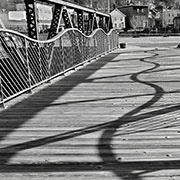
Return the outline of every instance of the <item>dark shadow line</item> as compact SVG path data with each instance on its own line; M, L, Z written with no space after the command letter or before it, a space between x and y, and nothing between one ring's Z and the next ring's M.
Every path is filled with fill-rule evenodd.
M115 164L110 162L105 164L102 162L77 162L51 163L45 164L47 163L37 164L22 164L24 165L18 164L4 165L0 165L0 172L3 173L20 173L22 172L27 173L34 172L32 173L45 172L80 172L79 168L82 171L113 171L118 172L119 170L122 174L127 175L128 172L127 169L132 169L133 172L135 166L137 170L142 170L143 172L139 174L145 174L145 173L154 171L163 167L163 169L168 170L178 170L180 165L180 161L175 160L171 160L165 161L159 160L161 161L156 161L126 162L118 162ZM120 165L122 168L120 171L119 167ZM146 171L143 170L146 169Z
M138 121L141 119L144 119L144 115L140 114L141 115L134 116L134 115L147 108L151 106L156 102L157 102L161 99L164 94L164 90L160 86L143 81L139 79L138 78L139 75L149 72L160 67L160 64L154 62L150 62L145 59L150 59L159 55L156 53L150 57L140 59L140 62L149 63L154 65L153 67L139 72L135 73L132 74L131 79L132 80L141 84L151 87L156 90L155 91L154 96L148 101L140 106L127 113L118 119L114 125L113 128L105 130L102 135L99 141L98 149L99 151L99 155L103 161L103 162L107 163L109 160L104 152L103 153L102 145L106 143L107 148L105 149L107 150L109 155L111 158L111 162L118 163L121 167L121 162L119 162L116 158L110 145L113 137L116 132L117 129L121 127L125 122L124 123L123 119L126 119L126 122L127 123ZM128 175L133 177L133 179L140 180L142 179L139 175L135 173L133 175L133 171L129 169L127 169L127 171ZM122 177L122 174L114 171L114 172L118 177L123 179L125 180L130 179L126 177ZM156 115L155 111L152 115L153 117ZM157 111L157 114L160 114L158 113L162 111ZM145 114L148 115L148 113Z
M2 128L7 126L7 124L10 124L8 130L4 132L4 134L0 136L0 141L4 139L8 134L12 132L30 119L34 117L37 113L41 111L46 107L48 106L58 98L62 96L84 81L95 72L104 66L114 58L118 56L120 54L118 53L113 53L113 52L109 54L96 61L95 61L88 65L83 67L82 71L77 71L73 73L69 76L66 76L62 79L49 86L45 89L40 90L37 94L33 94L27 99L25 99L12 106L11 107L0 112L0 127ZM27 112L22 110L25 107L32 107L35 103L37 107L32 110ZM18 117L18 121L12 121L15 117L11 115L11 113L15 112L16 116L17 119ZM37 98L41 98L41 103L40 105L36 104L36 102ZM70 86L66 86L67 82L73 82ZM6 158L6 162L8 162L8 158L12 157L10 156ZM54 90L52 95L50 90ZM7 119L6 123L4 123L4 119ZM45 96L49 98L44 98ZM89 67L93 67L94 68L89 68ZM76 81L74 80L76 77ZM81 73L84 72L86 73Z
M175 57L179 57L180 55L173 55L175 54L171 55L161 55L159 54L158 56L154 57L154 59L158 59L161 61L161 60L165 60L164 59L160 59L158 58L164 58L164 57L168 58ZM111 62L115 62L128 61L137 61L141 58L133 58L129 59L124 59L114 60ZM161 52L161 50L147 50L147 52L145 49L144 51L140 51L141 53L146 52L144 53L150 52L150 53L154 51L158 52L159 51ZM123 55L128 53L119 53L122 54ZM131 55L131 52L128 52L129 55L130 53ZM164 51L168 51L166 50L168 49L164 50ZM133 52L134 53L133 51L132 54Z
M85 100L74 101L70 101L59 103L54 103L48 106L49 107L65 105L84 103L92 102L103 101L109 100L122 99L134 98L141 97L153 96L154 94L155 93L151 93L147 94L143 94L133 95L116 97L118 96L114 97L104 98L100 98ZM164 92L164 96L166 94L173 94L180 93L180 90L178 90L174 91ZM169 106L174 104L168 104L166 105L162 105L165 106Z
M92 81L92 83L96 84L111 83L116 83L114 84L120 83L118 84L132 83L133 84L134 83L135 85L135 82L131 81ZM169 81L167 80L157 81L155 80L151 81L153 80L149 80L148 82L148 80L145 82L154 83L171 83L169 82L176 83L180 83L180 80L172 80L174 81L170 80Z
M133 180L140 180L139 174L131 174L128 169L129 165L133 165L132 170L133 171L135 166L136 168L135 170L140 168L147 170L143 173L150 172L151 172L151 168L148 168L151 163L151 162L129 162L126 163L122 162L118 162L118 160L114 158L114 155L110 148L108 153L111 159L111 164L109 163L104 156L103 151L101 155L101 152L103 144L103 136L105 135L109 135L105 137L110 137L109 138L108 141L109 146L111 143L111 139L114 134L114 133L119 126L127 123L128 122L132 122L144 119L145 116L152 117L153 117L175 111L180 110L180 105L178 105L147 113L141 114L142 115L133 116L144 108L146 108L152 105L153 105L153 101L156 102L160 99L163 94L161 91L163 91L163 89L159 87L157 88L156 86L137 79L137 76L143 72L138 72L140 73L136 73L136 75L132 76L132 80L136 80L140 83L146 83L146 86L147 85L157 89L156 90L155 97L154 97L149 101L143 105L128 113L121 117L116 120L109 123L105 123L97 126L94 126L87 128L58 135L40 139L36 141L33 141L1 149L0 153L1 152L5 152L13 150L14 152L14 148L18 151L31 148L40 146L46 144L74 137L93 132L106 129L107 128L111 128L108 130L106 130L100 140L99 146L99 154L103 161L104 160L103 164L107 164L108 169L110 167L112 162L114 164L118 166L118 170L117 171L112 168L112 171L118 175L120 177L126 179L128 178L122 177L122 173L118 173L119 169L119 167L126 166L127 164L127 168L125 168L128 174L133 177ZM167 169L170 167L169 163L172 163L171 168L175 169L177 165L179 169L179 161L163 161L160 163L163 163L168 164ZM5 165L7 161L5 161L4 166L0 166L1 167L0 172L5 172L7 167L13 167L17 168L19 166L15 165L16 166L10 165ZM155 170L162 169L162 165L157 167L158 162L152 162L152 167L153 166L154 166L153 171ZM53 172L54 172L56 168L56 171L61 171L61 164L58 168L57 164L54 164L56 167ZM124 120L122 119L127 119L127 122L122 122L124 123L120 124L120 120ZM19 171L21 172L25 172L28 171L24 169L24 168ZM49 167L49 165L44 164L46 165L42 165L42 167ZM15 153L11 154L10 155L8 159L14 155ZM76 170L79 171L79 165ZM33 167L37 167L34 164ZM40 172L44 172L42 169ZM98 163L98 165L101 164L102 163ZM4 171L3 167L5 167ZM36 172L35 168L34 170L34 171ZM68 169L69 173L70 169ZM22 166L25 167L25 165ZM32 144L35 143L34 145ZM76 165L77 167L77 162ZM20 168L22 167L21 165ZM49 173L49 168L48 171ZM107 142L107 138L106 139Z
M106 128L108 128L113 129L118 127L120 120L126 119L128 121L124 122L124 120L121 125L126 124L131 122L135 122L141 120L142 120L146 117L150 118L153 117L166 114L180 110L180 104L178 104L178 105L166 108L163 109L150 112L141 114L136 116L132 116L128 114L114 121L97 125L81 129L68 132L60 134L54 136L50 136L45 138L43 138L36 140L18 144L10 146L3 148L0 149L0 153L14 152L14 151L18 152L23 150L30 149L36 147L37 147L51 143L61 141L75 137L83 135L90 133L96 132L102 130L106 130Z
M122 77L126 76L130 76L134 73L128 73L126 74L118 75L108 76L106 77L92 78L87 79L86 82L90 82L88 81L93 82L95 80L106 79L107 77L107 79L111 78ZM155 70L157 71L153 70L150 72L146 71L148 72L145 71L144 74L149 74L150 73L157 72L166 71L166 69L164 70ZM180 68L171 68L167 69L167 71L175 70L179 70ZM155 56L152 58L157 58L155 59L160 58L162 57ZM124 61L132 61L128 59L127 59ZM138 59L134 59L135 61L139 60L139 57ZM172 57L170 56L164 56L167 58L168 57ZM115 60L111 61L114 62L115 62ZM121 61L123 60L118 60ZM176 55L175 57L177 57ZM147 56L146 58L148 58Z
M175 71L180 69L180 68L169 68L167 69L163 69L150 72L151 73L155 73L167 71Z

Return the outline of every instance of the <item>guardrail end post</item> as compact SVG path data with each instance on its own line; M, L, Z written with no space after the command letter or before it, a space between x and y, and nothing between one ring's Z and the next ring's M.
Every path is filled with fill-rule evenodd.
M49 79L44 82L47 84L51 84L51 80Z
M1 69L0 72L0 108L1 108L5 109L5 105L4 100L3 89L2 82Z
M1 96L0 107L1 108L6 109L7 108L4 101L2 97Z
M27 89L27 93L29 94L33 94L31 87L28 91Z

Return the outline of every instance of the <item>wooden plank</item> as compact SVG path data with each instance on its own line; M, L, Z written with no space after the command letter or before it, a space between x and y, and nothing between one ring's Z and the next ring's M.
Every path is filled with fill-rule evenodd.
M0 111L0 179L3 180L50 179L54 180L58 179L71 180L69 179L84 180L94 179L131 180L171 180L180 178L180 172L179 168L180 162L180 107L179 84L180 70L179 61L180 53L178 49L167 48L163 50L158 50L149 52L145 49L133 49L128 52L128 49L116 51L76 71L72 71L69 75L55 80L50 84L35 90L32 95L24 95L9 103L9 108ZM157 38L147 39L140 44L152 46L152 42L158 45ZM163 41L160 43L167 47L166 40L159 38ZM133 38L134 43L138 43L137 39ZM175 44L174 38L172 37L173 44ZM132 43L132 39L128 41ZM153 56L156 52L157 56Z

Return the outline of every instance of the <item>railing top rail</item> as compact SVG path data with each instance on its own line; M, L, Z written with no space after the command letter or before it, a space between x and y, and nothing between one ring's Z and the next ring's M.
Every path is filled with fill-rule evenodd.
M15 31L6 29L0 29L0 46L2 53L0 58L2 67L0 71L0 104L1 104L25 92L30 91L34 88L45 82L47 82L63 73L68 71L73 68L85 63L91 59L98 57L116 48L117 48L118 35L114 29L107 33L102 29L96 29L92 34L88 36L84 34L79 30L75 28L70 28L64 30L51 39L43 41L32 39L25 35Z
M74 28L68 28L64 30L59 33L54 37L52 39L46 40L36 40L29 37L23 34L16 31L15 31L8 29L4 29L0 28L0 32L10 33L15 35L20 36L30 41L37 43L51 43L57 40L58 39L66 33L70 31L76 31L80 33L85 37L90 38L95 35L98 31L102 31L105 35L110 35L114 29L111 29L107 34L103 29L99 28L97 29L90 35L86 35L79 30L80 29Z

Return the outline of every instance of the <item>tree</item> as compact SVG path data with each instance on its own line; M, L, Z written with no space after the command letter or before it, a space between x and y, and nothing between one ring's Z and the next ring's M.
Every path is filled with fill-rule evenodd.
M89 1L90 0L73 0L73 2L74 2L81 5L88 5Z
M8 5L6 0L1 0L0 3L0 8L2 9L6 9L7 5Z
M175 2L174 7L174 8L179 9L180 9L180 2L179 1Z

